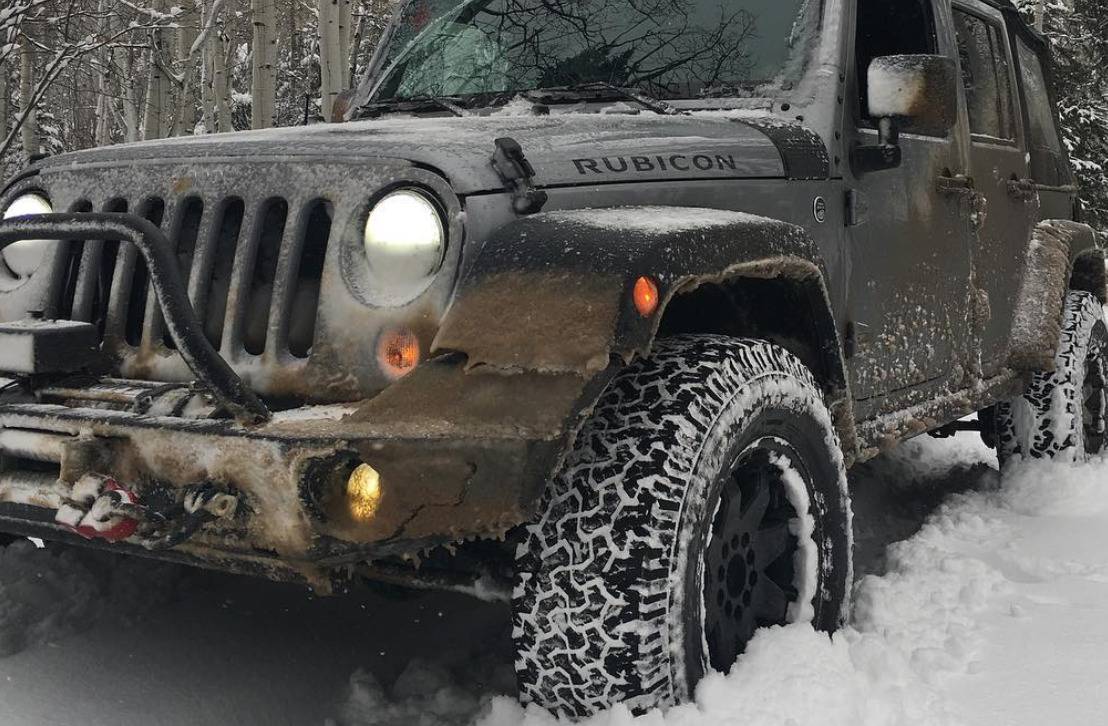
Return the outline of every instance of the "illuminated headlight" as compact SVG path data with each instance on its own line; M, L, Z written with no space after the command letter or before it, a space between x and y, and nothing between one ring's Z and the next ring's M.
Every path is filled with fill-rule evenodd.
M16 278L23 279L28 277L41 266L54 240L21 240L7 246L0 252L0 256ZM26 216L53 213L52 207L46 198L37 193L28 193L17 198L3 211L3 220Z
M384 303L397 305L409 302L425 290L441 266L445 250L445 230L441 214L436 206L427 196L416 190L405 189L388 194L373 207L367 218L364 234L365 253L375 293Z

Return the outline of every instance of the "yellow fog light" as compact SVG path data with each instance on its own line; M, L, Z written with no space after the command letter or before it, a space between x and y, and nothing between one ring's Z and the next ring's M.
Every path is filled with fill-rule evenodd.
M349 476L346 487L346 493L350 514L355 520L364 522L373 518L380 504L382 495L380 477L379 473L373 467L363 463L356 467Z

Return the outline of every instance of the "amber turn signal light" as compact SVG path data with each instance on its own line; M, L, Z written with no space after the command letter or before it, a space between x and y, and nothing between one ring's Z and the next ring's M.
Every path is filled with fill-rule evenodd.
M644 317L648 317L654 314L658 307L659 303L659 291L656 283L650 278L646 276L640 276L636 281L633 290L633 300L636 308L640 315Z
M419 364L421 357L421 352L418 338L409 329L398 329L385 332L379 340L377 348L378 361L381 367L390 378L397 379L405 375Z

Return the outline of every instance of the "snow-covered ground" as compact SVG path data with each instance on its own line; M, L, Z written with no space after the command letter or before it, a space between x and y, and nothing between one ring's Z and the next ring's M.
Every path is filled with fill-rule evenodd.
M697 703L634 719L619 707L589 722L590 726L737 725L1094 724L1108 720L1108 538L1108 460L1080 466L1033 464L1019 467L1001 484L992 453L968 434L943 442L924 437L853 472L859 572L852 625L832 639L799 625L761 633L730 674L711 676L700 687ZM554 719L534 710L524 711L513 698L506 607L457 595L384 593L364 588L345 598L317 599L298 588L68 550L37 549L28 542L9 547L0 562L0 724L274 724L548 726Z

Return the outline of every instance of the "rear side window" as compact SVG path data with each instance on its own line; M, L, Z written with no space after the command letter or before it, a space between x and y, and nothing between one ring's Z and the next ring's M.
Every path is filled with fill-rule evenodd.
M1028 143L1031 162L1031 173L1034 180L1047 185L1062 185L1070 183L1071 177L1066 155L1057 128L1051 94L1048 87L1041 57L1020 38L1016 37L1016 45L1018 50L1025 101L1029 123Z
M1001 28L972 14L956 10L954 14L963 83L965 90L971 132L976 136L1011 142L1016 141L1016 126L1012 95L1012 72Z

